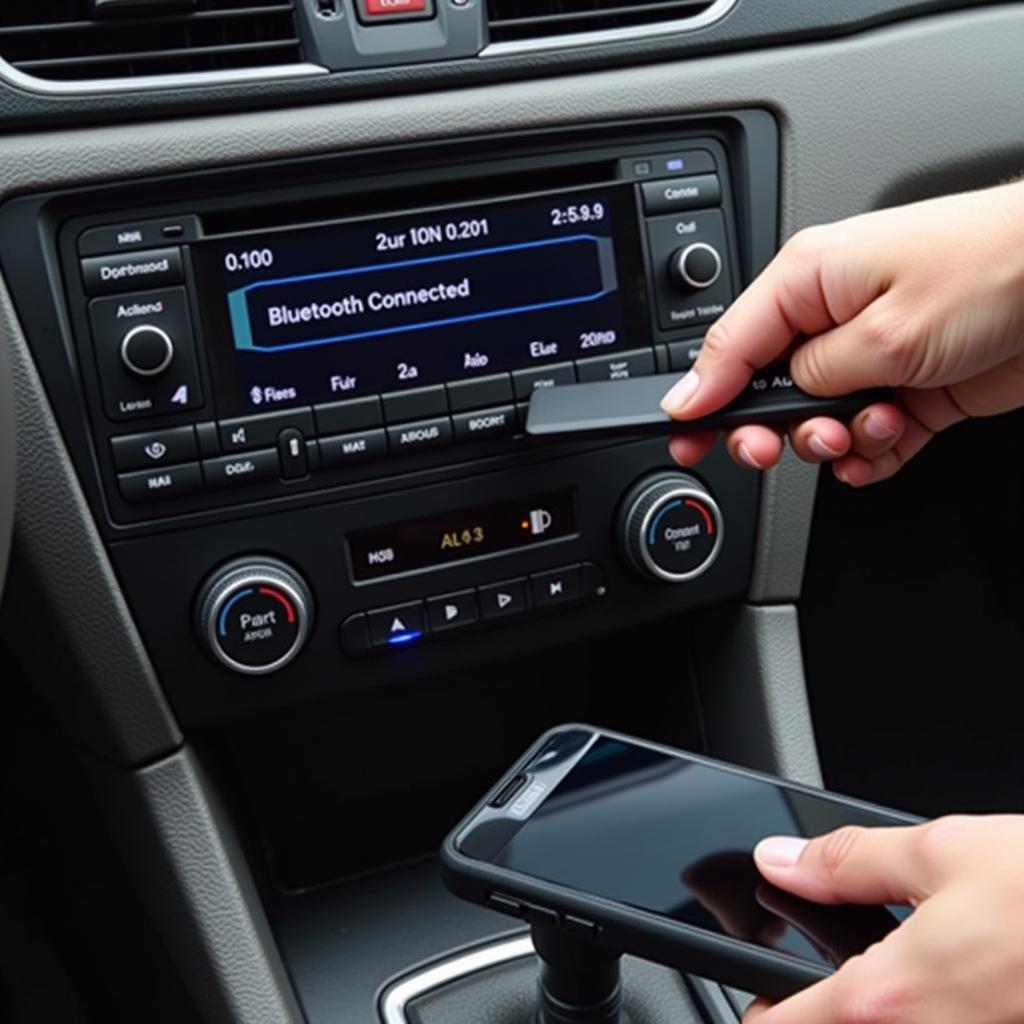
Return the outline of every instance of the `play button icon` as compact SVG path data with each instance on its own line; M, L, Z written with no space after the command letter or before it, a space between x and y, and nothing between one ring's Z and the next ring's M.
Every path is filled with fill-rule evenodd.
M427 608L430 627L433 632L441 632L470 625L478 621L479 617L475 593L472 589L427 599Z
M523 579L515 579L480 587L478 591L481 613L485 620L503 618L523 613L527 610L527 581Z

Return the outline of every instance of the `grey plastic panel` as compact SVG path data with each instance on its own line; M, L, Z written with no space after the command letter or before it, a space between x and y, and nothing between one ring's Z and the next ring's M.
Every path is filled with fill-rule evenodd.
M7 602L2 627L7 644L23 661L31 678L39 685L66 729L86 746L111 759L137 764L170 752L181 742L181 735L163 695L119 587L72 467L4 284L0 278L0 337L7 336L4 357L10 359L19 439L15 541L9 582L18 599Z
M176 966L204 1021L238 1024L299 1024L303 1019L233 829L196 755L188 748L142 770L96 767L93 779L127 866L174 959Z
M796 607L782 605L769 607L746 606L738 610L727 610L701 632L700 646L693 653L705 716L709 754L718 758L783 776L807 785L823 785L807 697Z

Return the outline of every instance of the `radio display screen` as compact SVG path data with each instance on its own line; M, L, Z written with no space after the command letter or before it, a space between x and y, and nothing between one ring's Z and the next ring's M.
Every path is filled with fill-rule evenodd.
M633 195L627 186L347 222L334 226L284 230L200 243L194 247L208 346L216 379L219 411L246 413L293 405L327 402L612 352L650 342L641 251Z
M526 547L542 542L572 536L576 530L572 492L562 491L477 508L460 510L384 527L375 527L350 534L348 538L354 577L357 581L365 581L425 568L432 568L467 559Z

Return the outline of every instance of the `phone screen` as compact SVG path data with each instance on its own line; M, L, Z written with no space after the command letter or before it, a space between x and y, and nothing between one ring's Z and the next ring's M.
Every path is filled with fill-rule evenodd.
M834 968L885 936L905 914L878 907L822 906L793 897L766 883L757 871L751 852L760 839L773 834L816 836L846 824L891 825L895 821L885 815L612 738L600 736L551 791L530 798L530 787L509 810L523 821L499 831L492 829L486 860L517 872ZM558 759L558 752L541 753L528 770L535 781L544 775L531 771ZM533 811L527 802L544 798Z

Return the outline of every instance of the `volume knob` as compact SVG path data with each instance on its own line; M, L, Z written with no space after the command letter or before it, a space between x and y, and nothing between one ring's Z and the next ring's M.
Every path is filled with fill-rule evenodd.
M239 559L219 569L208 578L201 591L197 605L198 631L205 645L216 660L226 667L240 674L261 675L277 671L292 661L302 649L308 636L313 608L312 596L304 580L287 565L273 557Z
M718 281L723 269L721 254L712 246L703 242L696 242L675 252L670 259L670 274L676 287L684 291L702 290L710 287Z
M175 352L173 340L167 332L155 325L139 325L127 332L122 339L120 352L123 365L134 375L144 377L157 376L166 370L173 360Z
M673 583L693 580L705 573L717 559L723 543L723 520L721 510L708 490L692 476L676 472L666 472L643 479L625 496L620 513L620 536L627 559L636 570L651 579Z

